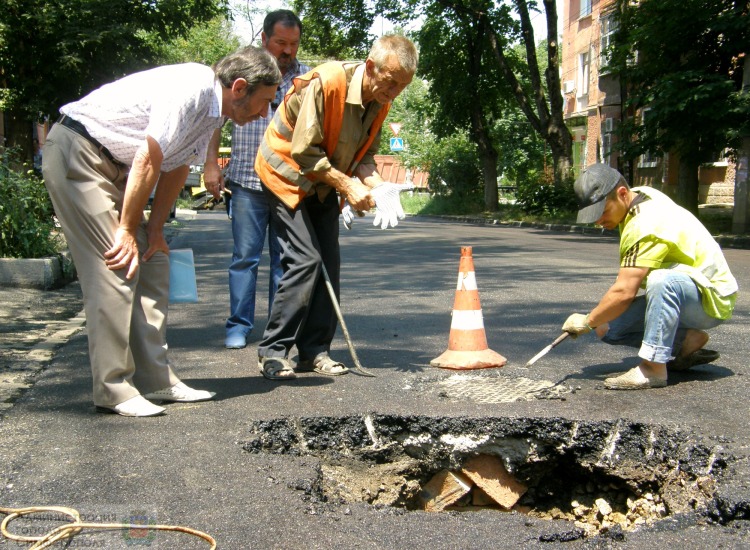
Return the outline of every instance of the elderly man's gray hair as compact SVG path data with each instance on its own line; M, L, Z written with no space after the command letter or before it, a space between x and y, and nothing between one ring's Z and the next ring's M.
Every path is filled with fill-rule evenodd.
M216 75L223 87L230 88L236 79L241 78L247 81L248 85L247 95L251 95L260 86L278 86L281 80L281 74L276 59L265 49L251 46L240 49L228 55L217 62L213 68Z
M412 41L402 35L390 34L381 37L374 42L367 58L374 62L376 68L379 70L387 63L389 56L394 55L397 57L400 67L411 73L416 72L418 58L418 54L415 46Z

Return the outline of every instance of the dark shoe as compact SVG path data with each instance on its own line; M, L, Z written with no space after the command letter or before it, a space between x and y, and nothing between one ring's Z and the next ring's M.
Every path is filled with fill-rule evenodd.
M676 372L683 371L699 365L707 364L717 360L720 356L719 352L712 350L704 349L700 349L685 357L678 357L672 360L667 363L667 369Z

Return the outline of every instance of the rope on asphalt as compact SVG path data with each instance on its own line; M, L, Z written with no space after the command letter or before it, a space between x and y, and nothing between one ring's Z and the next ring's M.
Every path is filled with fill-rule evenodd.
M0 532L5 538L16 541L34 543L28 550L40 550L49 547L59 541L66 539L71 539L85 529L114 530L156 530L180 532L198 537L209 543L212 550L216 550L216 542L211 536L205 533L188 527L164 525L125 524L121 523L93 523L81 522L79 512L73 508L54 506L47 506L43 507L30 507L17 509L0 507L0 514L7 515L0 524ZM44 513L45 512L55 512L71 518L72 522L55 528L42 537L22 536L14 534L8 531L7 526L14 520L27 515Z

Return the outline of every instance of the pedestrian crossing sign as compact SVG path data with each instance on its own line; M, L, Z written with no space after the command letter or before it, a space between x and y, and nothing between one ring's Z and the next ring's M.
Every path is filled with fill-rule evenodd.
M391 139L390 137L390 147L391 151L401 151L404 149L404 145L403 138L396 137L392 137Z

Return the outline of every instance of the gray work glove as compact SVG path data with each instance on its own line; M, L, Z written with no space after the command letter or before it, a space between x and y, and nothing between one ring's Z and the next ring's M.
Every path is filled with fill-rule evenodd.
M404 219L405 215L400 200L400 192L410 190L415 187L410 184L401 185L390 182L383 182L370 191L371 195L375 201L376 205L376 213L373 225L376 226L380 225L381 229L386 229L389 227L397 227L399 219Z
M347 230L351 230L352 224L355 217L364 217L364 212L354 210L348 202L349 201L345 201L344 205L341 211L342 218L344 225Z
M589 314L574 313L567 318L562 327L562 331L567 332L575 339L579 335L588 333L593 330L589 323Z

